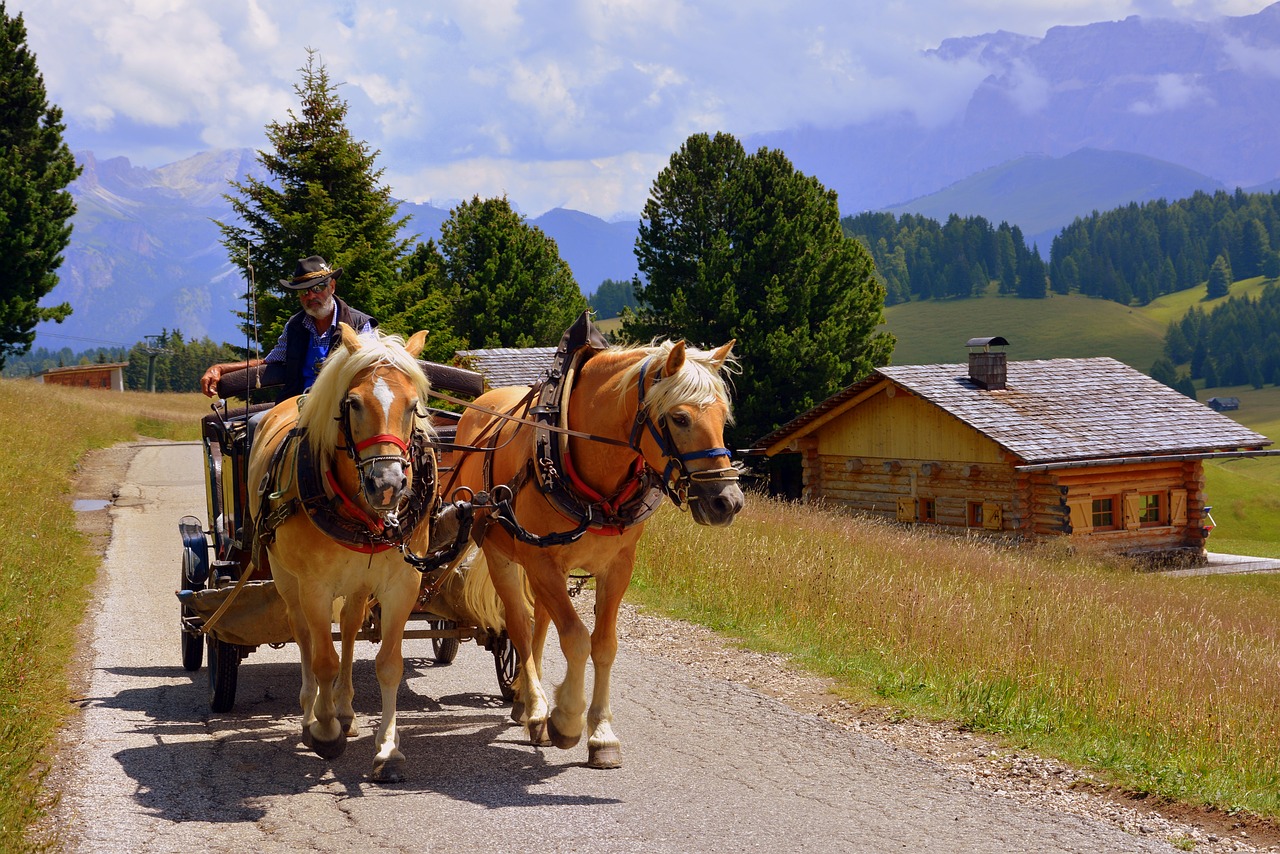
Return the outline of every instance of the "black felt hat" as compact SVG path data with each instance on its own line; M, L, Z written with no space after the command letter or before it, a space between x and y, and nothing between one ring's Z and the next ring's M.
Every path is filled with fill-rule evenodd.
M286 288L294 290L303 290L319 284L324 284L331 280L337 280L342 272L342 268L331 269L323 258L317 254L298 261L292 280L280 280L281 285Z

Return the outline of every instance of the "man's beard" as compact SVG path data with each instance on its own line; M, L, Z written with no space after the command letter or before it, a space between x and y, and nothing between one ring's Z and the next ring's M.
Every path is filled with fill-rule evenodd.
M331 293L324 303L317 307L303 306L303 310L314 319L326 319L331 317L335 308L335 300Z

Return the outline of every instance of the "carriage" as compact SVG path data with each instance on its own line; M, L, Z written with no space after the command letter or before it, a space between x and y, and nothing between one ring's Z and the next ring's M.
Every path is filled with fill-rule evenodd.
M610 348L585 312L566 332L542 381L483 392L477 374L417 360L427 332L409 338L359 335L345 324L311 391L265 410L260 426L248 401L239 418L218 410L204 420L208 529L192 516L181 520L183 665L197 671L207 651L210 704L216 712L232 708L238 662L259 645L295 642L301 653L302 743L323 758L335 759L358 730L352 705L352 648L358 636L381 642L375 666L384 709L375 737L374 782L400 782L404 764L395 723L396 689L403 673L402 637L431 638L437 662L451 661L462 640L474 640L493 654L501 693L533 743L571 749L586 737L589 767L616 768L623 762L610 706L610 675L617 647L617 617L645 520L668 498L701 525L728 526L744 502L722 433L731 415L725 372L734 342L706 351L671 340L640 347ZM554 623L568 668L551 704L541 684L543 646ZM587 629L569 599L575 569L595 578L594 627ZM249 399L276 377L253 370L221 378L219 394ZM460 417L428 406L432 397L464 406ZM589 706L585 682L588 657L595 669ZM440 392L444 388L479 397L469 402ZM426 621L426 629L407 628L412 618Z
M284 384L282 365L274 364L226 373L218 384L220 402L201 422L206 500L206 523L189 514L179 521L182 551L179 593L182 667L191 673L207 666L209 707L220 714L234 708L240 662L262 645L280 646L293 641L282 600L275 591L268 561L251 567L252 522L249 512L248 460L253 429L249 416L272 409L276 389ZM500 693L507 702L513 698L518 659L506 633L475 625L460 602L460 587L470 562L456 553L463 548L464 530L449 555L437 555L437 566L422 572L421 587L404 638L431 639L433 660L442 666L453 662L463 642L472 641L492 654ZM483 379L475 372L435 363L420 362L434 389L471 397L483 392ZM434 407L429 409L439 444L447 445L456 427L459 414ZM376 601L369 609L358 637L376 642L381 639L380 610Z

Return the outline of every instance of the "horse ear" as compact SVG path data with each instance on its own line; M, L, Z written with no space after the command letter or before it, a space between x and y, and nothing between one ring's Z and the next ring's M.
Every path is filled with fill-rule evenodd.
M667 377L674 376L684 365L686 356L685 347L685 342L682 340L675 343L672 347L667 358L662 375Z
M344 322L339 322L339 335L342 346L350 353L358 351L361 347L358 334L353 328Z
M731 340L714 351L711 361L712 367L715 371L719 372L723 367L730 355L732 348L736 342L736 338Z
M418 358L426 342L429 332L426 330L420 330L412 335L405 346L406 351L414 358Z

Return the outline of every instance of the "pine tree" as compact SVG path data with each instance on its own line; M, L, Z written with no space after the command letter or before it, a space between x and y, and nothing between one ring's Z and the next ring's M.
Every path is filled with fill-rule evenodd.
M41 309L38 302L57 285L56 271L63 261L61 254L68 244L75 206L67 187L81 172L63 139L62 111L46 101L46 91L33 54L26 48L26 30L21 14L11 18L0 0L0 258L4 258L5 272L0 278L0 369L8 356L26 354L34 340L36 323L48 320L61 321L72 312L67 303Z
M764 149L748 156L736 138L720 133L692 135L653 182L636 243L637 258L646 283L639 290L640 310L624 320L623 335L636 341L658 336L687 339L695 345L714 346L735 338L744 373L735 383L736 424L726 439L741 448L887 361L894 345L893 336L875 331L882 319L885 293L866 247L842 231L835 193L797 171L780 151Z
M316 253L344 271L338 283L338 295L353 306L385 321L406 303L403 290L393 299L403 258L409 251L411 240L397 236L409 218L399 216L389 188L379 183L384 170L374 167L378 153L353 137L345 124L348 104L340 99L317 52L309 49L300 84L293 88L300 101L300 114L290 110L287 123L272 122L265 129L273 150L257 153L257 160L270 176L269 181L250 176L242 182L230 182L239 195L227 195L239 222L218 223L231 261L247 274L250 260L254 266L260 340L267 348L275 343L286 319L299 308L294 294L277 287L278 280L291 278L298 260ZM246 258L246 245L252 245L252 258Z
M443 269L457 304L453 322L455 332L470 348L544 346L556 345L567 327L587 308L587 303L553 240L514 211L506 198L481 199L477 196L453 209L442 229L440 247L443 257Z
M1230 265L1226 258L1220 254L1216 258L1210 270L1207 281L1207 296L1211 299L1227 296L1233 279Z

